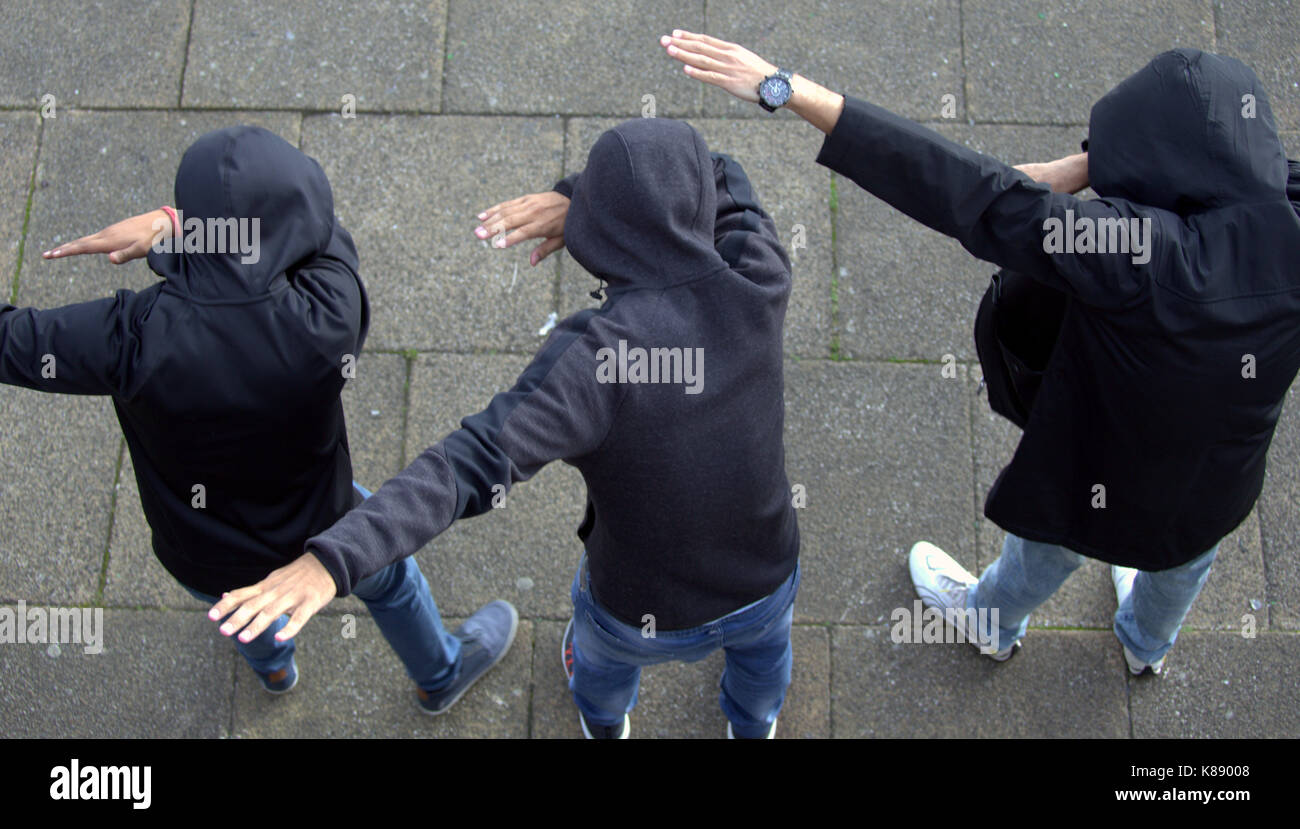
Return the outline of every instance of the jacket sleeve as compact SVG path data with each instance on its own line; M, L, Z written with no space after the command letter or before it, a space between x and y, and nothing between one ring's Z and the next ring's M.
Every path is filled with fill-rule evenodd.
M717 197L717 204L714 230L715 248L732 269L756 282L763 282L779 276L789 277L790 262L772 220L763 209L741 165L725 154L711 153Z
M575 185L581 174L581 171L571 174L557 182L552 189L557 192L566 197L572 199L573 190Z
M307 327L319 343L328 343L330 348L339 353L326 355L333 361L339 360L342 354L359 355L364 345L370 323L368 298L360 276L358 255L351 235L336 220L331 236L323 249L302 264L291 276L292 285L306 301Z
M112 395L129 386L132 367L139 357L139 341L131 310L136 293L122 289L113 297L46 310L0 305L0 382L48 392L89 395Z
M425 450L410 465L326 531L308 540L307 547L333 576L340 596L348 594L358 581L415 552L447 528L456 519L485 513L516 482L526 480L551 460L578 458L595 450L606 438L623 386L598 382L596 369L601 353L588 327L598 312L592 308L564 321L510 390L496 395L486 409L463 420L459 429Z
M1177 233L1166 231L1171 214L1118 199L1085 200L1057 193L1002 162L959 145L926 128L869 103L847 97L841 118L824 142L817 161L844 176L908 216L960 242L971 254L1005 268L1021 271L1073 295L1089 305L1105 308L1121 308L1139 299L1149 287L1142 268L1153 273L1177 241ZM1048 231L1057 226L1064 235L1080 221L1118 234L1118 221L1145 230L1145 251L1085 255L1059 250Z

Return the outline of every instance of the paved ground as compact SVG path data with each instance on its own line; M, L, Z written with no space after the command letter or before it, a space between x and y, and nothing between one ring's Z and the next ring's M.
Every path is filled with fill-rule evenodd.
M589 305L590 277L563 255L529 270L525 251L497 252L472 239L473 213L494 201L546 188L565 171L578 169L598 131L653 104L659 116L685 117L744 164L784 234L802 225L808 247L794 251L796 287L786 332L789 478L808 489L802 524L805 580L797 608L795 677L780 736L1300 736L1295 689L1300 679L1300 400L1288 404L1272 452L1268 487L1254 515L1230 538L1161 680L1129 680L1107 621L1115 604L1103 566L1086 567L1037 615L1021 656L997 667L964 646L891 644L888 615L913 600L904 557L913 540L930 538L974 569L994 559L1001 537L981 515L982 496L1017 439L978 396L970 323L991 268L814 165L819 136L787 113L772 117L682 77L656 47L657 36L677 26L728 36L812 77L883 104L1013 163L1074 152L1093 100L1159 50L1185 44L1244 58L1265 81L1292 154L1300 155L1299 2L1255 0L918 0L882 2L679 0L354 2L323 0L84 2L13 0L0 33L0 271L17 304L56 305L150 284L142 263L116 269L102 260L41 261L40 250L167 201L180 152L203 131L241 121L266 125L320 160L334 185L339 216L356 237L374 306L369 348L345 397L359 480L375 486L510 382L538 344L545 319ZM18 736L578 736L557 660L583 498L579 476L557 465L515 491L506 510L459 525L418 555L445 613L460 618L496 596L514 601L524 618L511 655L447 717L421 717L397 662L355 600L335 603L300 636L301 687L284 699L265 696L229 645L153 559L129 459L108 402L0 389L0 603L106 607L105 653L0 645L0 734ZM715 701L720 660L647 670L633 728L637 736L718 737L726 727ZM955 379L941 375L945 354L960 361ZM344 614L356 614L357 637L343 638ZM355 101L356 118L339 115L345 95ZM53 95L53 117L39 117L44 95Z

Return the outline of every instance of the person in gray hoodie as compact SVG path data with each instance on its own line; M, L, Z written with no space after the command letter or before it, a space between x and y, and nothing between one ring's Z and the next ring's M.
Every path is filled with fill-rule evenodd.
M388 563L414 553L458 519L490 512L492 497L559 459L581 471L588 494L585 520L577 531L586 551L573 586L575 614L565 638L566 668L585 734L598 738L626 738L642 665L673 659L695 660L722 646L728 656L719 698L733 735L742 738L771 737L791 676L790 624L798 579L798 529L784 466L782 332L791 283L789 259L738 163L711 153L698 133L683 122L637 118L604 133L591 149L587 169L555 186L570 201L559 232L575 261L608 285L604 303L563 320L516 382L330 528L310 539L291 584L264 582L232 593L218 608L240 624L253 621L264 607L315 609Z

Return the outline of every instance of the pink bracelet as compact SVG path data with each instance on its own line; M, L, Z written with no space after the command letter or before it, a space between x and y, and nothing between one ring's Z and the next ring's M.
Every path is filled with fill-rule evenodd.
M164 205L160 209L164 211L169 217L173 228L173 236L179 237L181 234L181 228L175 211L172 207Z

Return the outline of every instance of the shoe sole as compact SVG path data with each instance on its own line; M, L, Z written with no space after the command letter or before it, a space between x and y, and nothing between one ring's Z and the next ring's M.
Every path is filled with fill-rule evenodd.
M501 662L509 652L516 635L519 619L517 611L512 604L510 605L512 620L511 628L508 634L505 645L496 658L485 667L480 675L467 685L454 697L441 708L436 710L428 709L420 706L422 712L430 716L438 716L447 712L485 675L494 667Z
M567 680L572 678L572 672L568 660L567 650L565 643L570 641L570 636L573 631L574 623L574 619L571 617L565 630L560 643L561 653L561 663Z

